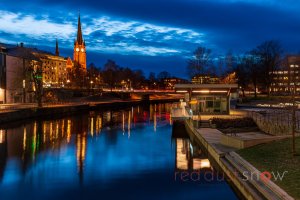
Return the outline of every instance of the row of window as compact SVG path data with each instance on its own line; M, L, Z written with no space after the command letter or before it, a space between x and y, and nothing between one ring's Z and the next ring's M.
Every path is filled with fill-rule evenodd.
M283 86L294 85L294 82L290 82L292 83L273 83L270 85L277 86ZM300 85L299 81L297 84L296 82L296 85Z

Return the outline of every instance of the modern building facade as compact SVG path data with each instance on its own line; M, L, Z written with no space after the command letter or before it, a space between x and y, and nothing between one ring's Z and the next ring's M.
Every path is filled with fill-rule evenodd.
M285 58L282 66L281 69L275 71L271 73L272 77L272 82L270 90L272 90L270 92L274 94L289 94L293 92L295 88L295 93L300 93L300 55L294 55L292 56L288 56Z
M230 110L230 102L231 98L238 98L238 84L179 84L174 86L177 93L185 93L185 100L191 109L194 115L205 114L229 114Z
M193 85L194 84L218 84L220 81L219 77L210 75L208 74L199 74L195 76L194 76L191 81Z
M187 80L175 77L171 77L173 78L167 78L163 79L164 87L164 89L171 90L173 90L176 84L185 84L189 82Z

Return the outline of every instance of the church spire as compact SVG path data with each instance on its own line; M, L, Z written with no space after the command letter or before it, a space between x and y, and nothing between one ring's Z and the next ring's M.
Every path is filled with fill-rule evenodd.
M83 43L82 31L81 26L80 14L79 13L78 20L78 24L77 37L77 41L79 45L82 45Z
M56 48L55 55L58 56L59 56L59 49L58 44L58 40L56 38Z

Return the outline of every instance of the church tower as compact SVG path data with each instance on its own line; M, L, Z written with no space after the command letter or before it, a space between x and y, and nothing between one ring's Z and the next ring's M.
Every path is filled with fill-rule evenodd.
M56 38L56 46L55 55L58 56L59 56L59 49L58 44L58 40Z
M81 25L80 14L78 17L78 25L77 34L77 38L74 43L74 52L73 56L74 64L79 64L80 68L86 71L86 52L85 41L83 39Z

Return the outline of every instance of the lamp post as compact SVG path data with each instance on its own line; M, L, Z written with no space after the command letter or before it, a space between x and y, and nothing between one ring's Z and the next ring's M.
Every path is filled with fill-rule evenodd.
M296 138L295 139L296 125L296 104L295 100L296 90L295 73L295 69L293 75L293 89L292 100L293 104L292 109L292 153L294 157L296 154L295 140Z
M128 78L129 86L129 90L133 89L132 88L131 84L131 80L129 79Z
M26 83L25 78L22 83L23 83L23 103L26 103Z
M68 78L66 82L67 83L67 87L70 88L70 80Z

